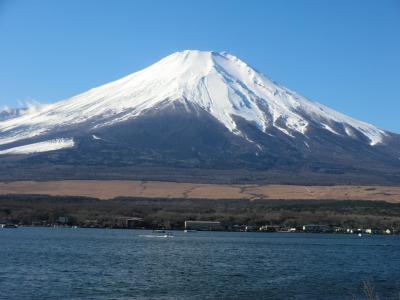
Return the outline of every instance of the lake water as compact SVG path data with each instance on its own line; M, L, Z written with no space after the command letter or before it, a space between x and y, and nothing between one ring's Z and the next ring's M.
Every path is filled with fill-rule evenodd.
M173 232L174 238L150 238L142 235L152 235L151 231L138 230L75 229L47 228L20 228L16 229L0 229L0 299L352 299L354 294L358 299L363 299L361 287L364 279L373 283L381 299L399 299L400 287L400 236L367 236L318 234L198 232L194 233Z

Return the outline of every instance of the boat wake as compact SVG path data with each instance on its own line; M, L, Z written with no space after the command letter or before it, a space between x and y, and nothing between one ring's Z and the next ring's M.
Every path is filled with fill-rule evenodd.
M139 235L140 237L149 238L173 238L174 236L170 234L166 234L164 235Z

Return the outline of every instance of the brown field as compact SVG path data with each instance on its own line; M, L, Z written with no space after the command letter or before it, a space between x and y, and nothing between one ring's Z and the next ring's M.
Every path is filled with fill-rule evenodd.
M294 200L378 200L400 203L400 187L386 186L306 186L284 185L236 185L179 183L173 182L108 180L65 180L63 181L48 181L44 182L26 181L4 182L0 184L0 194L40 194L56 196L84 196L102 199L111 199L117 197L175 198L206 199L271 199Z

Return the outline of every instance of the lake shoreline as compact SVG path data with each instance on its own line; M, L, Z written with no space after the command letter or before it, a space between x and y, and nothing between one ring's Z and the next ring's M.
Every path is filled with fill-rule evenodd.
M122 228L175 229L181 230L190 229L185 227L185 221L196 221L219 222L219 227L212 228L213 230L236 231L293 231L351 233L369 234L374 233L398 233L400 229L400 204L380 201L316 200L240 200L174 199L122 198L105 201L99 199L83 197L64 197L32 195L9 195L0 197L0 224L11 224L41 226L67 226L107 228Z

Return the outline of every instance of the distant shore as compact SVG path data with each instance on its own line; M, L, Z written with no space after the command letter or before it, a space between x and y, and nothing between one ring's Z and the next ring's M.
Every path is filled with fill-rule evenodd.
M141 228L150 229L181 230L185 229L185 221L207 221L218 222L218 230L231 231L297 232L375 234L397 234L400 230L400 203L391 203L382 201L318 200L256 200L240 199L224 200L167 198L118 198L106 201L94 198L65 196L27 195L5 195L0 197L0 224L15 224L23 226L62 226L69 227L73 226L91 228Z

